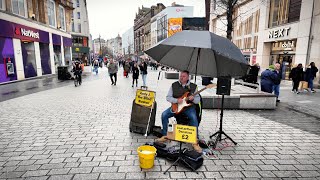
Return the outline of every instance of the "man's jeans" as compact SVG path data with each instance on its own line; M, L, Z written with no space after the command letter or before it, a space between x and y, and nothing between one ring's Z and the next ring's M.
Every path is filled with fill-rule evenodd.
M273 90L274 94L277 96L277 100L278 99L280 92L280 84L279 85L275 85L273 86Z
M311 78L308 80L308 87L311 89L309 90L313 90L313 80L315 79Z
M146 82L147 74L142 74L143 86L146 86Z
M197 137L198 135L198 122L195 107L193 106L191 106L183 112L189 119L190 120L189 123L190 126L194 126L197 127ZM167 130L169 121L169 117L170 118L174 116L174 114L171 109L171 107L167 108L162 114L161 118L162 120L162 124L163 130L162 128L162 133L165 137L167 134Z

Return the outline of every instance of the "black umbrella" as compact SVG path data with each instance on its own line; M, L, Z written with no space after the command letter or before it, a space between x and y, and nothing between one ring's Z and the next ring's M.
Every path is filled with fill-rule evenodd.
M247 72L249 65L239 49L229 40L208 31L187 31L179 32L168 38L160 42L156 45L144 52L160 63L174 68L178 70L187 70L191 73L196 75L198 74L211 77L228 77L229 80L231 77L244 76ZM209 137L211 138L217 135L216 141L214 143L214 147L220 141L222 140L222 135L225 135L227 139L230 139L235 145L236 143L223 131L222 126L224 98L226 94L222 93L220 121L220 127L218 131ZM219 85L219 79L218 82L218 87L225 88L230 87L224 84ZM221 82L225 78L220 78Z
M188 30L179 32L168 38L160 42L156 45L144 52L160 63L171 67L181 71L186 70L193 74L199 74L204 76L217 77L226 76L233 77L242 76L246 74L249 66L247 62L238 47L234 45L231 41L208 31L193 31Z

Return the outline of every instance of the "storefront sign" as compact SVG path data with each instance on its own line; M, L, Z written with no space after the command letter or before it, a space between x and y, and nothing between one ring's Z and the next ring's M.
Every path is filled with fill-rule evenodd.
M290 27L288 28L283 28L275 30L269 31L269 39L272 38L278 38L288 36L289 34Z
M176 124L175 127L175 140L188 143L196 143L197 141L197 128L193 126L188 126Z
M140 105L143 106L147 107L151 107L155 99L155 92L151 91L149 91L138 89L136 93L135 103Z
M0 36L11 38L14 38L29 41L33 41L37 42L48 43L49 45L49 33L44 31L19 24L18 24L3 20L0 19L0 25L1 29L0 32Z

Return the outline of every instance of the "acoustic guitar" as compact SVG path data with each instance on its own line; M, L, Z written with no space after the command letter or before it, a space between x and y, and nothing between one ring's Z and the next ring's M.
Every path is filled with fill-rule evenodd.
M209 89L217 86L215 85L217 84L210 84L208 85L202 89L198 91L193 94L189 93L191 92L186 92L184 95L177 99L182 99L183 101L183 102L179 104L177 103L172 103L172 110L175 114L179 114L187 107L191 106L193 103L188 101L190 100L187 98L192 95L193 96L197 95L198 94L207 89Z

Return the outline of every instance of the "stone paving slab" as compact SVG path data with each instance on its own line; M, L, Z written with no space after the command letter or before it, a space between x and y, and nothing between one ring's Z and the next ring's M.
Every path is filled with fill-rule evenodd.
M147 170L140 170L136 148L148 141L152 142L155 137L151 136L147 137L129 132L130 111L136 88L131 87L131 79L122 77L120 71L117 86L110 86L110 80L105 78L85 82L82 86L76 88L72 85L36 93L5 101L0 103L0 179L115 179L275 179L284 179L288 178L297 179L320 179L320 142L319 135L316 130L320 123L314 118L302 114L281 109L274 111L246 111L226 110L223 123L224 131L234 139L239 144L235 147L229 142L222 142L222 150L215 152L215 156L210 159L205 159L204 164L199 170L199 175L183 167L174 167L167 174L163 174L164 170L170 166L172 162L160 158L156 159L154 168ZM148 83L151 90L156 90L158 106L155 124L160 125L161 112L170 105L164 100L171 81L165 79L157 81L157 73L150 71L148 75ZM219 115L219 110L204 110L202 121L200 125L200 137L206 139L218 129Z

